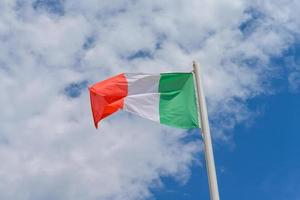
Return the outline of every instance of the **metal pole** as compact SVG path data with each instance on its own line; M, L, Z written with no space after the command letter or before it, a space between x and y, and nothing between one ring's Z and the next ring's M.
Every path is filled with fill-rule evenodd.
M209 185L210 197L211 200L219 200L219 194L217 180L215 165L214 161L213 150L210 132L208 117L206 103L205 98L202 81L202 76L201 74L199 65L194 61L193 60L193 65L197 88L196 86L197 91L198 103L199 107L200 119L202 135L204 143L204 148L206 163L207 173Z

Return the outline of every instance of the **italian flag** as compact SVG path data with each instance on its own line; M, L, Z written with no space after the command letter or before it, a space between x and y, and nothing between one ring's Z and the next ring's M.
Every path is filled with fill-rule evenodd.
M200 127L199 120L199 116L197 107L195 83L193 73L169 73L153 74L131 73L123 73L94 84L89 88L91 105L95 127L98 128L98 122L117 111L121 109L135 114L140 116L157 122L175 127L184 128L193 128Z

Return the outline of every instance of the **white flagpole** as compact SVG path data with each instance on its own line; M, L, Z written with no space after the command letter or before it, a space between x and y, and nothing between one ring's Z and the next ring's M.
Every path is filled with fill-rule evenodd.
M208 117L206 103L205 98L202 81L202 76L199 65L194 61L193 60L193 65L197 88L196 86L197 92L197 93L200 117L201 121L201 130L204 143L204 148L206 163L207 173L209 185L210 197L211 200L219 200L219 194L217 180L215 165L214 160L213 150L210 131Z

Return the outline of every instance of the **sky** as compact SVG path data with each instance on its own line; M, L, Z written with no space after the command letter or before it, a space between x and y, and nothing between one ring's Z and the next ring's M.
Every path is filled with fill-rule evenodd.
M0 125L0 199L11 200L122 200L209 199L208 187L202 141L198 130L181 130L155 123L121 111L102 122L98 130L94 128L89 103L88 86L106 78L124 72L155 73L177 71L192 71L192 60L198 61L202 68L221 199L278 199L300 200L300 189L299 130L298 115L300 111L300 21L296 13L300 8L300 2L295 0L263 0L257 1L235 0L155 0L151 1L127 0L96 1L92 0L2 0L0 4Z

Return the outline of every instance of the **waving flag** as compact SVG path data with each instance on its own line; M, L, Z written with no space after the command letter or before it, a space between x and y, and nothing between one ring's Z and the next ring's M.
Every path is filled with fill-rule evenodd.
M212 200L219 200L219 194L211 138L208 118L205 97L203 89L200 68L195 61L193 63L194 73L164 73L158 74L126 73L120 74L95 84L89 88L91 104L94 122L96 129L98 126L98 122L108 116L121 109L138 115L142 117L168 125L181 128L200 128L201 123L201 131L204 143L204 148L210 191L210 196Z
M156 74L128 73L123 73L107 79L93 85L89 88L90 92L90 97L93 116L95 126L98 127L98 122L108 116L121 109L133 113L142 117L168 125L181 128L193 128L200 127L199 122L199 118L197 108L194 78L193 73L168 73Z

